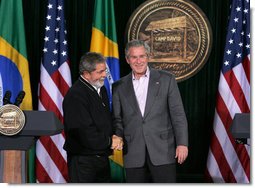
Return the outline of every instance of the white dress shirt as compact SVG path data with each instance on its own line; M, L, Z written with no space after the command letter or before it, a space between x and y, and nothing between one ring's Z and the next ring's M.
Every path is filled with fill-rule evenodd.
M138 79L135 78L134 74L132 74L132 78L134 90L139 107L141 112L142 116L144 116L145 107L146 103L148 89L149 79L150 71L148 66L145 74Z

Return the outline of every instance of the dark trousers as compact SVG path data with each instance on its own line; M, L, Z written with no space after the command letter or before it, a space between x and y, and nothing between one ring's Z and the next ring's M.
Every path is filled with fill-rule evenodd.
M72 183L109 183L111 180L111 174L109 160L108 156L100 156L96 155L86 156L69 156L68 154L68 158L67 162L68 166L69 182Z
M153 165L147 152L146 157L146 161L144 166L139 168L125 168L126 172L126 182L129 183L151 183L149 182L158 183L176 183L176 166L175 164L171 164L161 165L157 166Z

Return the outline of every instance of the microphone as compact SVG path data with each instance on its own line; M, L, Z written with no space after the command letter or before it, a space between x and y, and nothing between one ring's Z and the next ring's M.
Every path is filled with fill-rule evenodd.
M24 91L20 91L15 100L15 101L14 105L19 106L22 102L25 95L25 92Z
M6 91L6 92L3 99L3 105L10 104L11 104L10 100L11 96L11 91L7 90L9 91Z

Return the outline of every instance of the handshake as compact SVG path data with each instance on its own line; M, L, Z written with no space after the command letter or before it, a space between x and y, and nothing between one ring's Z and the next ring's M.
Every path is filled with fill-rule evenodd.
M115 135L113 135L112 138L112 142L111 149L116 150L122 150L123 148L123 143L124 145L123 140L122 138Z

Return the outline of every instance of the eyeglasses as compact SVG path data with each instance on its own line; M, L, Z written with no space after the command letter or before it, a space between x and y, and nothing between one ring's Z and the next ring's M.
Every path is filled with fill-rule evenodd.
M139 56L128 56L128 58L132 61L139 60L137 59L144 60L149 57L146 55L141 55Z

